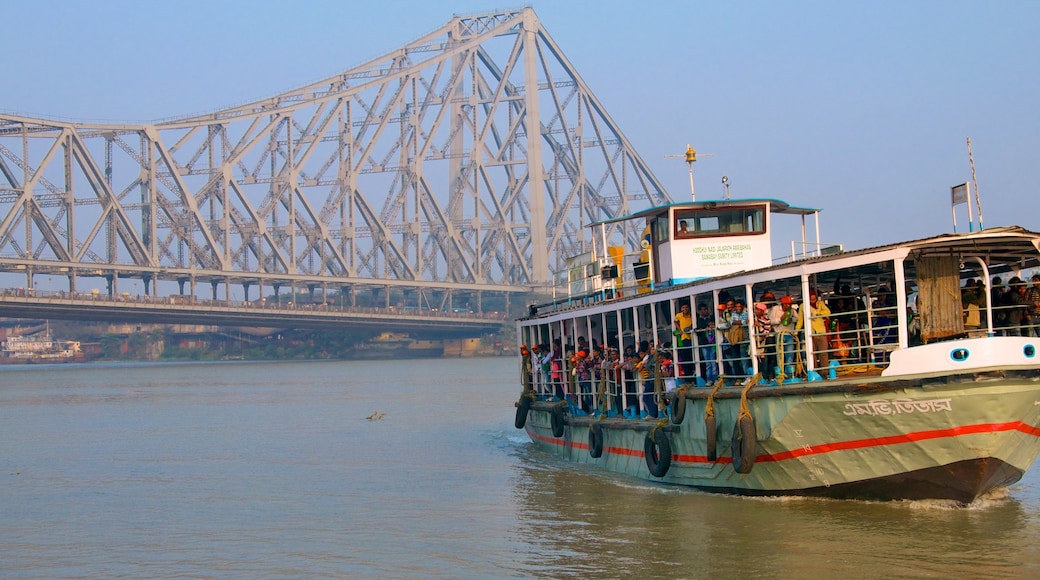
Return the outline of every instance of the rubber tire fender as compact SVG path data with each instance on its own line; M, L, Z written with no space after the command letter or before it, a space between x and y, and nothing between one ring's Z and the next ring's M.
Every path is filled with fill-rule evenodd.
M717 449L718 429L715 415L705 415L706 442L706 451L707 461L714 462L718 460Z
M644 444L644 453L647 466L651 474L656 477L664 477L668 471L672 460L672 456L670 440L666 432L659 429L655 429L647 433Z
M514 424L516 429L523 429L526 423L531 404L531 398L526 395L521 395L518 405Z
M588 435L589 453L592 458L601 458L603 451L603 432L601 424L597 422L593 422L590 426Z
M746 474L752 471L757 451L756 430L754 418L750 415L741 415L734 426L731 451L733 467L737 473Z
M564 408L562 405L558 405L553 407L550 414L550 420L552 431L552 435L555 437L562 437L564 434L565 425Z
M685 415L687 401L685 388L676 391L670 403L671 421L674 424L681 424Z

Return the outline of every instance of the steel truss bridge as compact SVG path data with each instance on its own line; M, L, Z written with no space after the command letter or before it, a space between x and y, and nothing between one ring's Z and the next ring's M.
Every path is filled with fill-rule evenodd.
M138 125L74 123L0 113L0 269L32 291L43 276L59 278L56 287L73 296L99 288L102 296L117 298L138 283L152 300L175 294L230 300L233 288L250 301L288 289L353 296L366 288L387 296L398 290L442 308L455 296L488 293L523 293L544 288L565 258L585 252L592 236L587 224L668 202L670 198L530 8L450 19L444 26L385 55L331 77L261 101L201 115ZM612 224L608 239L634 241L639 233Z

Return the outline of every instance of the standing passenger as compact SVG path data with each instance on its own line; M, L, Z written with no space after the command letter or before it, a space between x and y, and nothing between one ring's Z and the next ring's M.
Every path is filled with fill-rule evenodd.
M680 363L680 372L682 377L688 377L694 374L690 364L693 359L692 344L692 337L691 332L693 328L693 318L689 303L683 302L680 307L680 311L675 317L674 322L675 332L677 343L678 356Z
M701 362L701 374L705 381L710 384L716 381L718 377L718 369L715 342L715 321L706 304L700 303L697 310L696 335Z
M734 364L736 368L735 374L741 374L748 375L752 374L749 356L749 346L750 334L749 330L750 319L743 300L736 300L730 319L730 332L732 347L734 351Z
M809 309L811 320L810 328L813 346L815 370L826 369L829 364L829 340L827 334L829 323L828 317L831 313L825 302L819 299L816 291L810 291Z

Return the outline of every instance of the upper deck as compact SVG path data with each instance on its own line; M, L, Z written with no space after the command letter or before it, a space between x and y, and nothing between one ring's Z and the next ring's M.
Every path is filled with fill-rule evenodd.
M570 259L566 266L568 287L565 296L555 295L556 300L580 300L596 294L614 297L633 289L639 292L768 267L774 263L773 250L774 218L778 215L792 215L801 218L800 257L822 254L823 247L819 240L819 209L796 207L776 199L750 199L685 202L655 207L631 214L590 224L602 234L593 236L594 246L591 252ZM605 230L610 223L641 221L634 229L644 228L639 248L625 248L607 245ZM811 241L805 219L811 216L815 218Z

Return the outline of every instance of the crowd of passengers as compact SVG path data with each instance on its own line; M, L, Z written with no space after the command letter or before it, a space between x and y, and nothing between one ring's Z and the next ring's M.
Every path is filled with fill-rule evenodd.
M669 327L675 340L657 344L646 340L620 348L617 343L603 345L579 335L574 343L556 338L550 342L522 348L528 382L541 398L567 401L578 416L602 409L629 417L658 417L666 407L664 396L668 381L706 387L720 380L739 385L754 373L751 344L754 339L761 384L772 385L836 372L836 367L850 364L885 363L898 338L894 296L886 287L869 297L858 295L839 281L826 300L811 290L808 302L810 326L806 329L797 303L789 294L778 297L766 290L750 309L744 301L720 292L718 305L714 308L706 302L697 302L693 313L690 301L679 301L679 311ZM815 374L810 374L804 358L806 337L812 341ZM908 320L914 319L912 308L908 309ZM872 308L864 308L869 299ZM645 335L657 335L648 329Z
M1029 283L1017 277L1012 277L1005 286L1000 277L994 277L991 282L989 293L989 302L993 315L993 327L995 335L1006 336L1040 337L1040 275L1033 275ZM969 279L961 289L961 299L965 328L969 336L978 336L986 334L989 328L985 313L987 305L986 287L982 279Z

